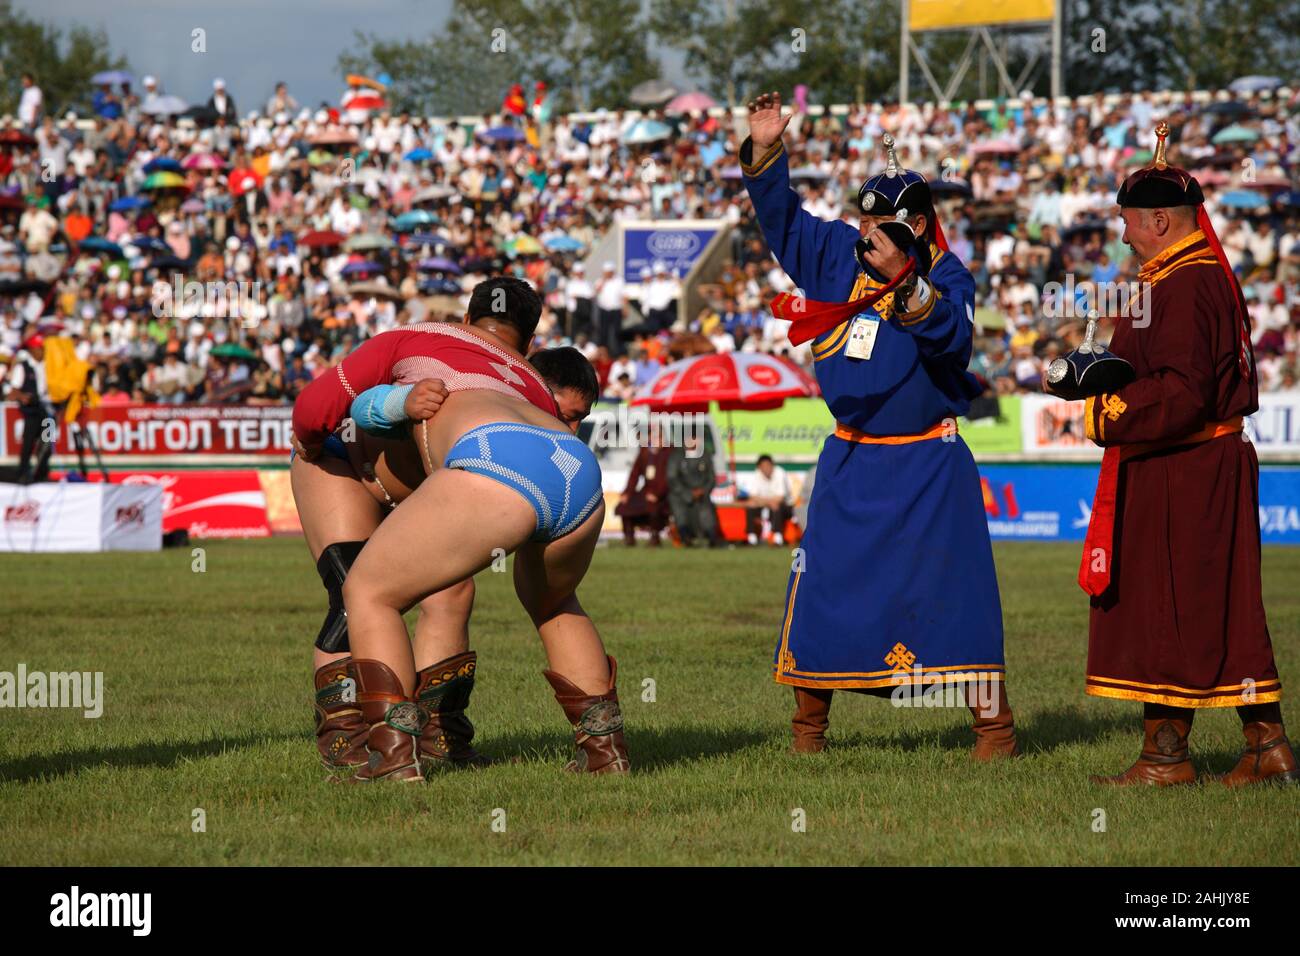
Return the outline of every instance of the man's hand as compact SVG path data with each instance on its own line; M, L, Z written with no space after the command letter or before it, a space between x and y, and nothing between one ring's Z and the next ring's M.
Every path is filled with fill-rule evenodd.
M406 416L413 421L428 420L436 414L449 393L442 380L430 378L418 381L407 396L404 407Z
M864 254L864 258L883 276L891 280L903 269L909 259L896 245L885 231L877 227L865 237L871 249Z
M291 447L296 454L304 460L309 462L317 459L321 453L322 445L304 445L300 440L296 434L291 434Z
M783 117L781 111L781 99L778 91L766 94L761 94L748 104L748 117L755 158L764 152L781 138L793 115Z

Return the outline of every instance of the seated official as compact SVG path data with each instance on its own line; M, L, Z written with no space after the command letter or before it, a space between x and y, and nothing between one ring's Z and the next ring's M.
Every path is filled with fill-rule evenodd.
M763 453L758 459L755 472L743 484L747 495L737 502L747 510L746 519L746 532L748 543L755 546L759 542L766 521L771 543L779 546L785 543L784 530L793 513L793 493L789 477L783 468L776 466L771 456Z

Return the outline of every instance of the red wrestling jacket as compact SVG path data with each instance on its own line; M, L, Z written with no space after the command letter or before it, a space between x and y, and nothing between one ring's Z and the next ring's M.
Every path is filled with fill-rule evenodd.
M293 412L294 433L303 444L320 444L343 423L357 394L380 384L411 384L427 378L441 378L450 393L473 389L489 389L525 401L558 418L559 411L552 392L532 366L481 337L458 326L445 323L419 323L384 332L369 339L332 368L311 382L296 399Z

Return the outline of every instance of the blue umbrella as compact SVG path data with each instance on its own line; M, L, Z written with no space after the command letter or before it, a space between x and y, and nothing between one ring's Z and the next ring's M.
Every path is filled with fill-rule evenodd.
M634 145L645 144L666 139L671 135L671 127L661 122L648 119L642 119L636 123L623 135L622 140L623 144Z
M456 295L462 292L460 285L456 280L447 278L432 278L419 281L418 287L423 294L445 294Z
M480 130L478 136L496 142L519 142L525 138L524 134L517 126L503 125Z
M79 247L82 251L86 251L94 253L106 253L115 258L125 258L125 254L121 246L102 237L88 236L80 242Z
M1248 93L1275 89L1283 84L1281 79L1274 76L1250 75L1239 78L1231 83L1228 88L1231 92Z
M559 235L543 241L547 249L558 252L573 252L580 251L584 246L579 240L567 235Z
M110 70L97 73L91 77L91 83L95 86L106 84L111 85L129 84L133 82L133 77L131 73L123 70Z
M437 225L440 221L436 216L424 209L419 209L406 212L391 220L391 227L398 232L410 232L423 226Z
M446 246L450 245L449 241L443 237L436 234L424 232L413 232L408 237L408 241L409 245L418 246L426 245L433 246Z
M143 172L150 174L159 171L167 171L179 174L183 174L183 169L179 161L170 157L162 156L154 159L147 163L143 168Z
M1241 189L1227 192L1219 198L1220 204L1233 208L1245 209L1268 207L1268 198L1257 191Z
M114 211L118 212L136 210L150 205L150 201L147 198L138 196L126 196L114 201L109 207L110 211Z
M429 160L433 157L433 152L424 147L418 147L408 152L403 158L407 161L416 162L421 162Z
M346 264L341 271L343 275L347 276L362 275L374 272L383 272L383 267L377 263L370 261L357 261Z
M164 241L156 237L144 236L143 235L129 240L129 244L133 245L142 250L148 250L164 252L169 252L170 248Z
M422 271L435 272L445 272L457 275L463 274L460 266L452 260L445 257L430 257L419 261L417 268Z

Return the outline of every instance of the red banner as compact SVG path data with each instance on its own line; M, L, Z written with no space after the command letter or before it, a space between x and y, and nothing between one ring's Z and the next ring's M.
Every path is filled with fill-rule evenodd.
M272 532L267 511L267 498L257 470L153 472L111 473L110 482L126 484L155 484L163 487L163 533L180 528L187 529L192 537L209 538L242 538L269 537ZM92 473L91 480L99 480L99 476Z
M241 455L287 456L290 448L292 405L122 405L101 407L83 412L81 423L106 461L115 456ZM3 433L0 437L0 454L16 455L20 449L23 421L16 404L5 404L3 414ZM69 425L60 421L54 452L59 455L74 453Z

